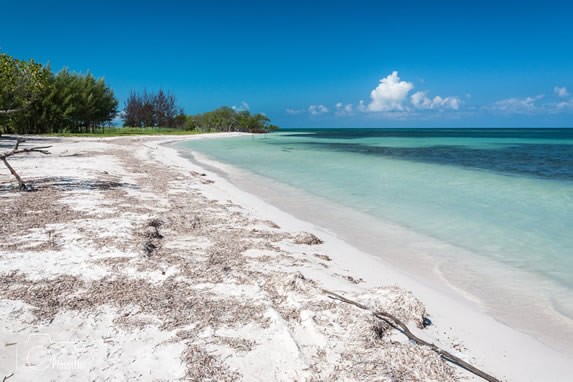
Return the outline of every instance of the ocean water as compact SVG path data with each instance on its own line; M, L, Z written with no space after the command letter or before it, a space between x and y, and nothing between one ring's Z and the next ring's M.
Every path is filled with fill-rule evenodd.
M540 306L562 316L557 320L570 320L573 315L573 129L323 129L319 130L287 130L262 136L215 139L186 142L183 146L204 154L210 158L228 164L348 208L370 218L386 221L446 243L460 251L450 250L439 261L444 274L452 283L486 300L495 300L490 307L512 305L526 309ZM518 294L529 295L529 301L508 300L508 296ZM498 265L497 273L489 269Z

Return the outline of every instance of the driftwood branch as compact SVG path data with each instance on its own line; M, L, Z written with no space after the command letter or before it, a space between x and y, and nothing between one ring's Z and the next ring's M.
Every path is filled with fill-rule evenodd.
M20 149L19 147L20 143L22 143L26 141L22 139L17 139L17 140L13 149L9 151L2 153L0 153L0 159L4 159L11 156L23 153L35 152L39 152L43 154L48 154L50 153L46 150L48 149L52 147L53 146L40 146Z
M323 290L329 297L355 306L363 310L369 311L371 313L377 318L385 322L393 328L399 331L412 341L418 345L426 346L441 356L445 360L450 362L480 377L489 382L501 382L498 379L490 375L475 367L456 356L440 348L432 343L423 340L413 334L403 322L390 313L379 311L374 311L367 306L338 294L327 290Z
M25 142L25 140L18 138L12 150L0 154L0 159L8 169L18 182L20 190L28 190L28 186L24 183L22 179L19 175L9 163L6 158L16 155L24 153L37 152L46 155L51 154L46 150L52 147L50 146L41 146L26 148L20 148L20 143Z

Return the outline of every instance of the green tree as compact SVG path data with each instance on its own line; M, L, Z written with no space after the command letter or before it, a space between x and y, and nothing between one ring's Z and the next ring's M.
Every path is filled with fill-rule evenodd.
M2 118L0 122L11 131L19 133L40 133L65 131L76 132L93 132L98 128L111 121L117 113L118 102L112 90L106 84L103 78L97 79L89 73L85 75L71 72L65 69L54 75L48 66L43 66L32 61L27 62L19 60L4 54L0 57L1 72L0 77L0 107Z
M248 111L237 111L231 107L224 106L212 111L200 114L189 116L187 120L187 128L195 129L201 131L218 131L235 132L237 131L244 132L262 133L278 129L278 127L270 123L270 119L262 113L252 114Z
M15 117L30 112L36 105L48 89L51 75L49 69L31 60L27 61L16 59L4 53L0 53L0 128L11 130L14 128L13 121Z

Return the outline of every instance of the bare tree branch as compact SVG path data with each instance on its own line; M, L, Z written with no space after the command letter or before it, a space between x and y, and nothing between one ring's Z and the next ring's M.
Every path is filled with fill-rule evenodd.
M8 157L24 153L37 152L46 155L50 154L50 152L46 150L53 146L39 146L27 148L20 149L19 147L20 143L25 142L25 140L18 138L13 149L9 151L0 154L0 159L16 179L19 185L19 189L24 191L29 189L27 185L23 181L19 175L9 163L7 160Z
M431 343L424 341L412 333L405 324L393 315L389 313L380 311L375 311L360 303L349 299L336 293L323 289L323 292L327 294L331 298L353 305L363 310L369 311L377 318L385 322L395 329L399 331L411 340L418 345L426 346L441 356L445 360L450 362L480 377L489 382L500 382L500 380L490 375L475 367L456 356L442 349Z
M0 110L0 114L10 114L15 113L21 110L19 109L10 109L6 110Z

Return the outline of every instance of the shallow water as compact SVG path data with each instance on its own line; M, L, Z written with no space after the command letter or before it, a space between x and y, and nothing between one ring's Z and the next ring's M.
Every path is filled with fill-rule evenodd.
M353 210L369 218L388 221L464 250L446 252L440 260L440 270L449 281L475 295L492 295L499 288L526 295L533 290L530 299L542 299L561 315L573 318L573 129L327 129L288 131L261 136L185 142L185 147L199 151L211 158L266 177ZM507 295L500 294L489 299L508 305ZM484 285L486 272L489 278Z

